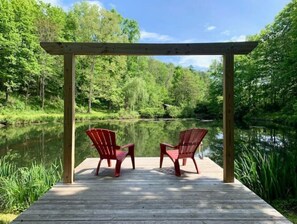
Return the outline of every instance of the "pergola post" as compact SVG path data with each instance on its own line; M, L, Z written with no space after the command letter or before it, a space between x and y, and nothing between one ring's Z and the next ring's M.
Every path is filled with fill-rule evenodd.
M74 170L75 136L75 58L74 54L65 54L64 57L64 164L63 183L74 183Z
M223 55L223 67L224 65L223 74L223 97L224 101L223 106L223 149L223 172L224 170L223 179L225 183L234 183L234 54L230 53Z
M249 54L259 43L252 41L247 42L200 43L185 43L157 44L139 43L135 44L125 43L91 43L47 42L41 42L41 46L50 54L55 55L64 55L64 114L64 183L72 183L74 180L74 169L75 127L75 99L74 90L75 86L74 55L153 55L158 56L190 55L224 55L224 106L223 119L224 125L223 129L224 139L224 154L223 158L224 164L224 174L223 179L225 183L234 182L234 104L233 100L234 94L234 55L239 54Z

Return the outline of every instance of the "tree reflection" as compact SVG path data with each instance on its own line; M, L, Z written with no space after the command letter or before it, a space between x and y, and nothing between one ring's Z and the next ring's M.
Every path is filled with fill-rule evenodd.
M190 128L197 127L208 129L208 133L203 141L204 156L208 156L221 166L223 165L223 139L222 122L203 122L196 120L188 120L178 119L176 120L146 120L102 121L94 123L77 123L75 137L76 146L75 157L75 165L81 163L85 158L92 157L98 157L96 150L91 147L91 143L84 131L90 128L104 128L116 131L118 144L134 143L136 156L151 157L159 157L159 143L164 142L173 144L177 144L180 131ZM22 127L13 127L0 129L0 157L8 153L8 152L20 155L14 158L20 166L25 166L34 161L38 163L50 163L56 159L63 158L63 124L49 125L38 125ZM250 128L242 127L235 129L235 158L240 157L242 151L248 148L252 148L256 147L266 151L271 151L288 150L296 152L296 132L292 130L261 126L259 127L254 126Z

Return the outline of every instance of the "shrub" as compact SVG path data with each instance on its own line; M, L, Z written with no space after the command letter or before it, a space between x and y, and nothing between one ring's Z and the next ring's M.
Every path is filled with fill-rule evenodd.
M297 157L293 150L281 151L264 151L257 148L251 149L246 149L241 153L239 157L235 162L235 171L236 177L257 194L264 199L270 201L275 199L284 198L297 197L297 178L296 173L297 169L296 162Z
M195 117L194 108L193 108L190 106L186 106L184 107L183 108L181 114L182 117L187 118Z
M182 113L182 108L175 106L171 106L167 108L167 110L168 116L172 118L176 118L181 117Z
M62 168L61 161L54 162L51 166L47 167L34 163L29 167L23 167L19 168L14 164L8 161L8 157L4 155L4 157L0 159L0 171L1 169L0 178L0 208L7 212L19 212L24 210L27 208L42 195L49 190L51 186L61 179L61 172Z
M51 97L50 99L46 99L45 102L45 110L50 112L51 111L57 112L62 111L63 111L64 105L64 100L59 97Z
M165 112L163 108L144 108L146 109L141 109L140 112L140 116L143 118L160 118L164 117L165 113Z
M137 111L130 111L124 110L120 110L118 113L118 117L121 119L130 119L139 118L140 115L139 114Z

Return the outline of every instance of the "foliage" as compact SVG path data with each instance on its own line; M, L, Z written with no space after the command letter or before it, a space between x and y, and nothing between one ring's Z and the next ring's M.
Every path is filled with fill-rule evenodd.
M249 40L259 41L257 48L252 53L247 56L239 56L235 57L235 74L234 93L235 115L237 119L263 119L263 114L273 114L277 113L282 115L282 117L287 124L296 124L296 120L291 118L296 114L294 105L296 105L297 87L295 83L297 83L296 77L297 68L296 64L297 48L297 21L296 17L297 11L297 0L292 0L275 18L274 22L268 25L258 34L248 37ZM219 117L222 115L222 70L222 62L215 61L209 69L210 80L211 80L209 91L208 110ZM281 121L281 119L275 119L277 121ZM275 118L270 116L273 120Z
M5 213L0 213L0 223L3 224L8 224L12 222L17 216L17 214L13 214L7 213L9 214Z
M114 9L108 10L101 8L86 1L74 4L69 10L65 11L59 7L36 0L24 0L18 1L0 0L0 42L1 46L0 69L0 107L7 111L23 111L38 110L53 113L60 113L63 109L63 58L47 54L40 46L39 41L52 41L109 42L130 43L137 42L140 36L140 32L137 21L125 18ZM77 56L76 61L76 107L80 113L104 110L123 113L122 111L142 111L143 117L152 116L152 111L145 108L161 108L165 102L181 108L194 108L196 104L205 98L207 91L208 76L203 72L198 72L191 68L176 67L172 64L166 64L149 57L103 56ZM8 123L14 123L13 119L8 117ZM162 117L162 113L153 113Z
M272 206L276 209L282 214L286 217L293 223L297 223L297 199L291 199L281 200L280 199L272 201Z
M118 113L118 118L123 119L136 119L140 117L139 113L136 111L130 111L124 110L120 110Z
M160 118L164 117L165 113L164 109L162 108L145 108L140 110L140 116L143 118Z
M182 108L180 107L174 106L170 106L166 109L166 113L167 112L169 117L174 118L178 118L182 116Z
M274 151L263 151L263 149L257 148L247 148L242 151L238 157L235 162L235 171L237 178L261 197L266 200L270 201L275 199L284 198L297 198L297 190L296 161L296 154L294 154L294 150L280 151L272 150ZM286 178L289 176L291 178Z
M0 69L0 107L4 110L43 110L53 113L60 112L63 108L63 77L62 58L50 56L39 46L39 41L74 41L131 43L139 41L140 33L137 21L125 18L115 10L107 10L96 6L85 1L75 4L67 12L61 8L35 0L27 0L15 1L1 0L0 15L0 42L1 46ZM221 60L214 61L207 72L196 72L192 67L186 68L163 63L149 57L123 56L87 56L76 58L76 106L81 113L86 112L99 111L103 109L115 112L130 111L137 111L149 117L153 114L145 108L160 108L164 103L174 106L165 113L170 117L196 117L196 113L206 113L199 117L213 118L221 118L223 101L222 90L223 66ZM240 119L254 119L265 114L274 114L268 118L278 121L283 121L289 124L296 125L296 75L297 37L296 0L292 0L276 17L274 22L270 24L258 34L248 37L249 40L260 41L258 46L249 56L236 56L235 61L235 93L234 97L235 107L235 118ZM15 102L15 95L19 100Z
M0 178L0 193L1 203L0 205L2 210L10 212L15 212L22 211L29 207L31 203L32 203L36 200L47 191L48 191L53 184L60 180L61 176L61 162L55 162L48 167L41 165L37 165L36 163L32 163L31 167L23 167L19 168L13 163L9 162L9 154L0 159L0 171L1 169Z
M123 90L124 92L125 99L125 103L127 108L133 110L137 110L147 104L148 98L147 90L146 88L146 84L144 80L140 78L132 78L126 85Z

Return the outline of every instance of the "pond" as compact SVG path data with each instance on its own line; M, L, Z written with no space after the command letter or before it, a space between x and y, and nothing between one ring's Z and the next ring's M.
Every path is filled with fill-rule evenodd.
M135 152L138 157L159 157L159 144L162 142L176 144L178 140L179 131L194 127L206 128L209 131L203 142L203 155L208 156L221 166L222 164L223 141L222 126L222 122L187 120L179 119L177 120L141 120L129 121L125 120L121 121L103 121L91 123L76 123L76 129L75 140L76 144L75 161L76 166L86 158L91 157L98 157L97 151L91 147L90 141L85 133L87 129L95 127L110 129L117 132L117 143L120 145L128 143L135 143ZM43 124L41 125L33 125L21 127L9 127L0 129L0 158L6 154L11 154L20 167L29 165L33 162L46 164L50 164L55 160L63 157L63 124ZM296 150L297 140L296 135L296 131L285 128L279 128L264 126L242 127L235 127L235 146L236 152L243 150L246 146L253 145L259 147L266 151L275 150Z

